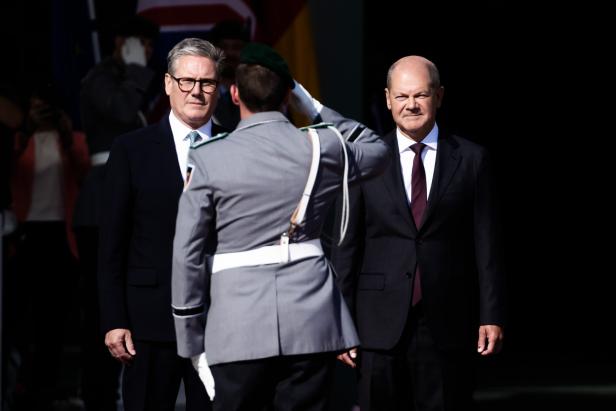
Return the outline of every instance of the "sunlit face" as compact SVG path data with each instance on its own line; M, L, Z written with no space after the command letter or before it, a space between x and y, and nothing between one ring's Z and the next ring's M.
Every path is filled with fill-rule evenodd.
M202 91L197 81L191 91L184 92L180 89L177 82L168 72L165 76L165 90L170 100L170 105L176 117L193 129L197 129L207 122L211 117L214 111L218 97L218 91L214 90L211 94ZM177 78L189 78L199 80L207 79L214 80L218 80L215 62L210 58L199 56L186 55L180 57L175 61L174 68L172 75Z
M425 65L414 63L403 63L397 65L391 75L390 87L385 89L385 93L387 105L398 128L409 137L416 141L421 141L432 129L436 120L436 113L441 104L444 91L443 87L432 88L430 74Z

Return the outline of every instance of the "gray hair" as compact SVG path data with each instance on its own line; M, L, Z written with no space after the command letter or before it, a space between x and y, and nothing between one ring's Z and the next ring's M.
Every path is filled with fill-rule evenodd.
M168 66L167 71L172 75L174 75L175 65L178 59L183 56L199 56L208 58L214 61L216 68L217 78L221 75L225 60L225 56L223 51L212 44L208 41L197 38L186 38L175 45L168 54L167 59Z
M423 62L430 75L430 86L433 90L438 88L441 86L440 79L440 75L438 70L435 64L429 60L423 57L419 56L408 56L400 59L393 63L390 67L387 73L387 77L386 82L388 90L391 86L391 80L392 74L395 69L401 62L411 60L409 59L416 60Z

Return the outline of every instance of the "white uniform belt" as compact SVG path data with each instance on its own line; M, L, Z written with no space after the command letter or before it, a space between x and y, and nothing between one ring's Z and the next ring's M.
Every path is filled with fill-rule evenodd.
M253 266L282 263L289 261L294 261L310 257L314 257L324 255L319 238L299 243L293 243L286 245L276 245L266 246L246 251L229 253L215 254L212 258L212 274L226 269L249 266ZM284 253L288 246L288 258L285 258Z
M107 161L110 153L109 151L102 151L104 152L99 152L92 155L91 156L91 165L93 166L97 166L106 164Z

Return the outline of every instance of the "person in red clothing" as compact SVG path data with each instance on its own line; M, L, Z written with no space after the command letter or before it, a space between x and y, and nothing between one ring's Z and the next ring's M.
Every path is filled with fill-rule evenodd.
M70 313L70 309L78 281L75 271L77 251L71 228L71 217L80 182L90 163L84 134L72 130L71 123L66 114L55 105L47 89L33 93L29 103L29 108L23 131L16 134L14 145L14 159L11 179L12 209L19 223L16 250L16 272L17 292L20 309L15 312L20 316L17 345L22 357L22 364L18 379L24 389L20 400L24 408L43 410L48 408L56 395L54 384L59 366L63 340L63 329Z

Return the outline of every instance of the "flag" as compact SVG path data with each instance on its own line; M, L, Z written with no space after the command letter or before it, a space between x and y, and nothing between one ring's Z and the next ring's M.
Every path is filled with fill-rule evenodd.
M137 13L157 23L160 27L162 32L207 32L219 21L229 20L252 21L256 20L254 13L248 4L241 0L139 0L137 6Z
M271 0L253 1L253 8L257 17L256 40L272 45L286 60L293 76L308 89L313 96L319 99L319 83L309 7L307 0L287 0L283 2Z
M246 23L251 30L251 39L271 45L285 58L294 77L308 89L316 98L320 97L319 84L308 0L287 0L283 2L276 0L138 0L137 13L160 25L164 54L176 43L182 39L191 36L207 38L207 34L218 21L235 20Z

